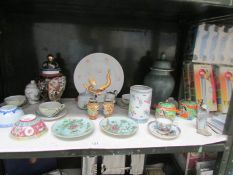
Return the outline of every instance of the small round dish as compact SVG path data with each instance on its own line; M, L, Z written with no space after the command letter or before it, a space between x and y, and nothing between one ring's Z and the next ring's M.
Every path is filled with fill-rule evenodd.
M47 132L48 128L47 127L43 121L43 120L37 117L33 114L29 114L22 116L19 121L16 122L13 127L11 131L11 135L13 138L20 139L32 139L30 138L38 137L42 135Z
M5 105L0 108L0 128L12 127L16 121L17 122L24 114L24 113L22 109L16 106L12 105Z
M175 125L172 125L170 131L171 132L166 133L162 133L159 129L157 124L156 121L153 121L148 124L148 128L151 134L161 139L169 140L174 139L175 139L180 135L181 131L179 127Z
M132 119L131 119L127 117L108 117L110 118L106 118L102 120L101 120L99 124L101 129L106 133L115 136L131 136L135 134L138 128L138 126L137 122Z
M59 119L63 117L67 114L67 110L65 109L61 111L57 114L58 115L52 116L52 117L41 114L39 110L35 111L36 116L41 118L42 120L47 121L53 121Z
M52 129L52 133L56 136L63 139L70 139L79 138L88 135L93 132L94 128L93 122L90 120L86 118L65 118L63 119L62 119L53 124Z
M14 96L10 96L5 98L4 101L7 105L21 106L26 103L26 97L23 95L16 95Z

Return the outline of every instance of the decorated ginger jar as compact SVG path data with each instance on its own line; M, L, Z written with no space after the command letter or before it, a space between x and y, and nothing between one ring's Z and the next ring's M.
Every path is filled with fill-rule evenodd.
M56 61L56 59L53 55L49 54L47 57L47 59L42 65L40 77L38 84L38 86L41 92L41 97L42 97L44 101L60 101L61 97L62 96L65 89L66 83L66 76L63 75L61 71L61 69L59 65Z

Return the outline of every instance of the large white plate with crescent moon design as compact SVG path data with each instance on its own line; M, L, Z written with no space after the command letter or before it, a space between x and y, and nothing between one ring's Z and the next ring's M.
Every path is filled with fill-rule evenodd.
M86 91L85 87L84 89L84 83L88 83L88 79L95 79L96 81L96 87L98 88L102 85L107 81L106 79L107 71L110 70L111 80L111 85L104 91L102 92L107 92L111 91L112 92L116 90L118 94L121 90L124 82L124 75L122 67L116 59L109 55L104 53L94 53L89 55L88 55L81 60L76 67L74 73L74 83L76 88L79 93L82 93Z

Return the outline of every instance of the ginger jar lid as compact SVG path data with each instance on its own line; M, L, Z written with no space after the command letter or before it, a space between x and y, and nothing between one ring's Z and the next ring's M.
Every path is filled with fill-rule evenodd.
M171 61L168 60L166 54L163 52L162 52L159 59L156 59L152 67L151 66L151 70L162 70L166 71L165 70L169 71L173 71L171 64Z
M187 100L181 100L181 103L180 101L181 106L184 106L192 108L197 108L198 106L196 102Z
M158 107L166 108L170 109L171 108L175 108L175 105L173 103L165 102L160 102L158 105Z

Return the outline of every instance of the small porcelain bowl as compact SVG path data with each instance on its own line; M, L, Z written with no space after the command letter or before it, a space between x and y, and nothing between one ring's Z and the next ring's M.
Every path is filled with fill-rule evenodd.
M44 115L46 116L50 116L54 114L55 113L57 113L57 111L62 111L60 110L64 109L65 105L58 102L44 102L46 103L41 103L39 106L39 112Z
M122 97L122 102L126 104L129 104L130 98L130 94L123 94Z
M19 106L23 105L26 101L26 97L23 95L16 95L14 96L10 96L4 99L4 102L8 105L12 105Z
M0 128L11 127L13 126L15 122L17 122L20 118L21 117L25 114L24 113L22 109L16 106L12 105L5 105L0 108Z
M35 116L37 115L31 114L26 114L28 115L23 115L20 119L20 120L15 123L11 131L11 134L14 138L19 139L26 139L36 137L38 137L47 132L48 128L47 127L43 121L43 120L38 117Z

